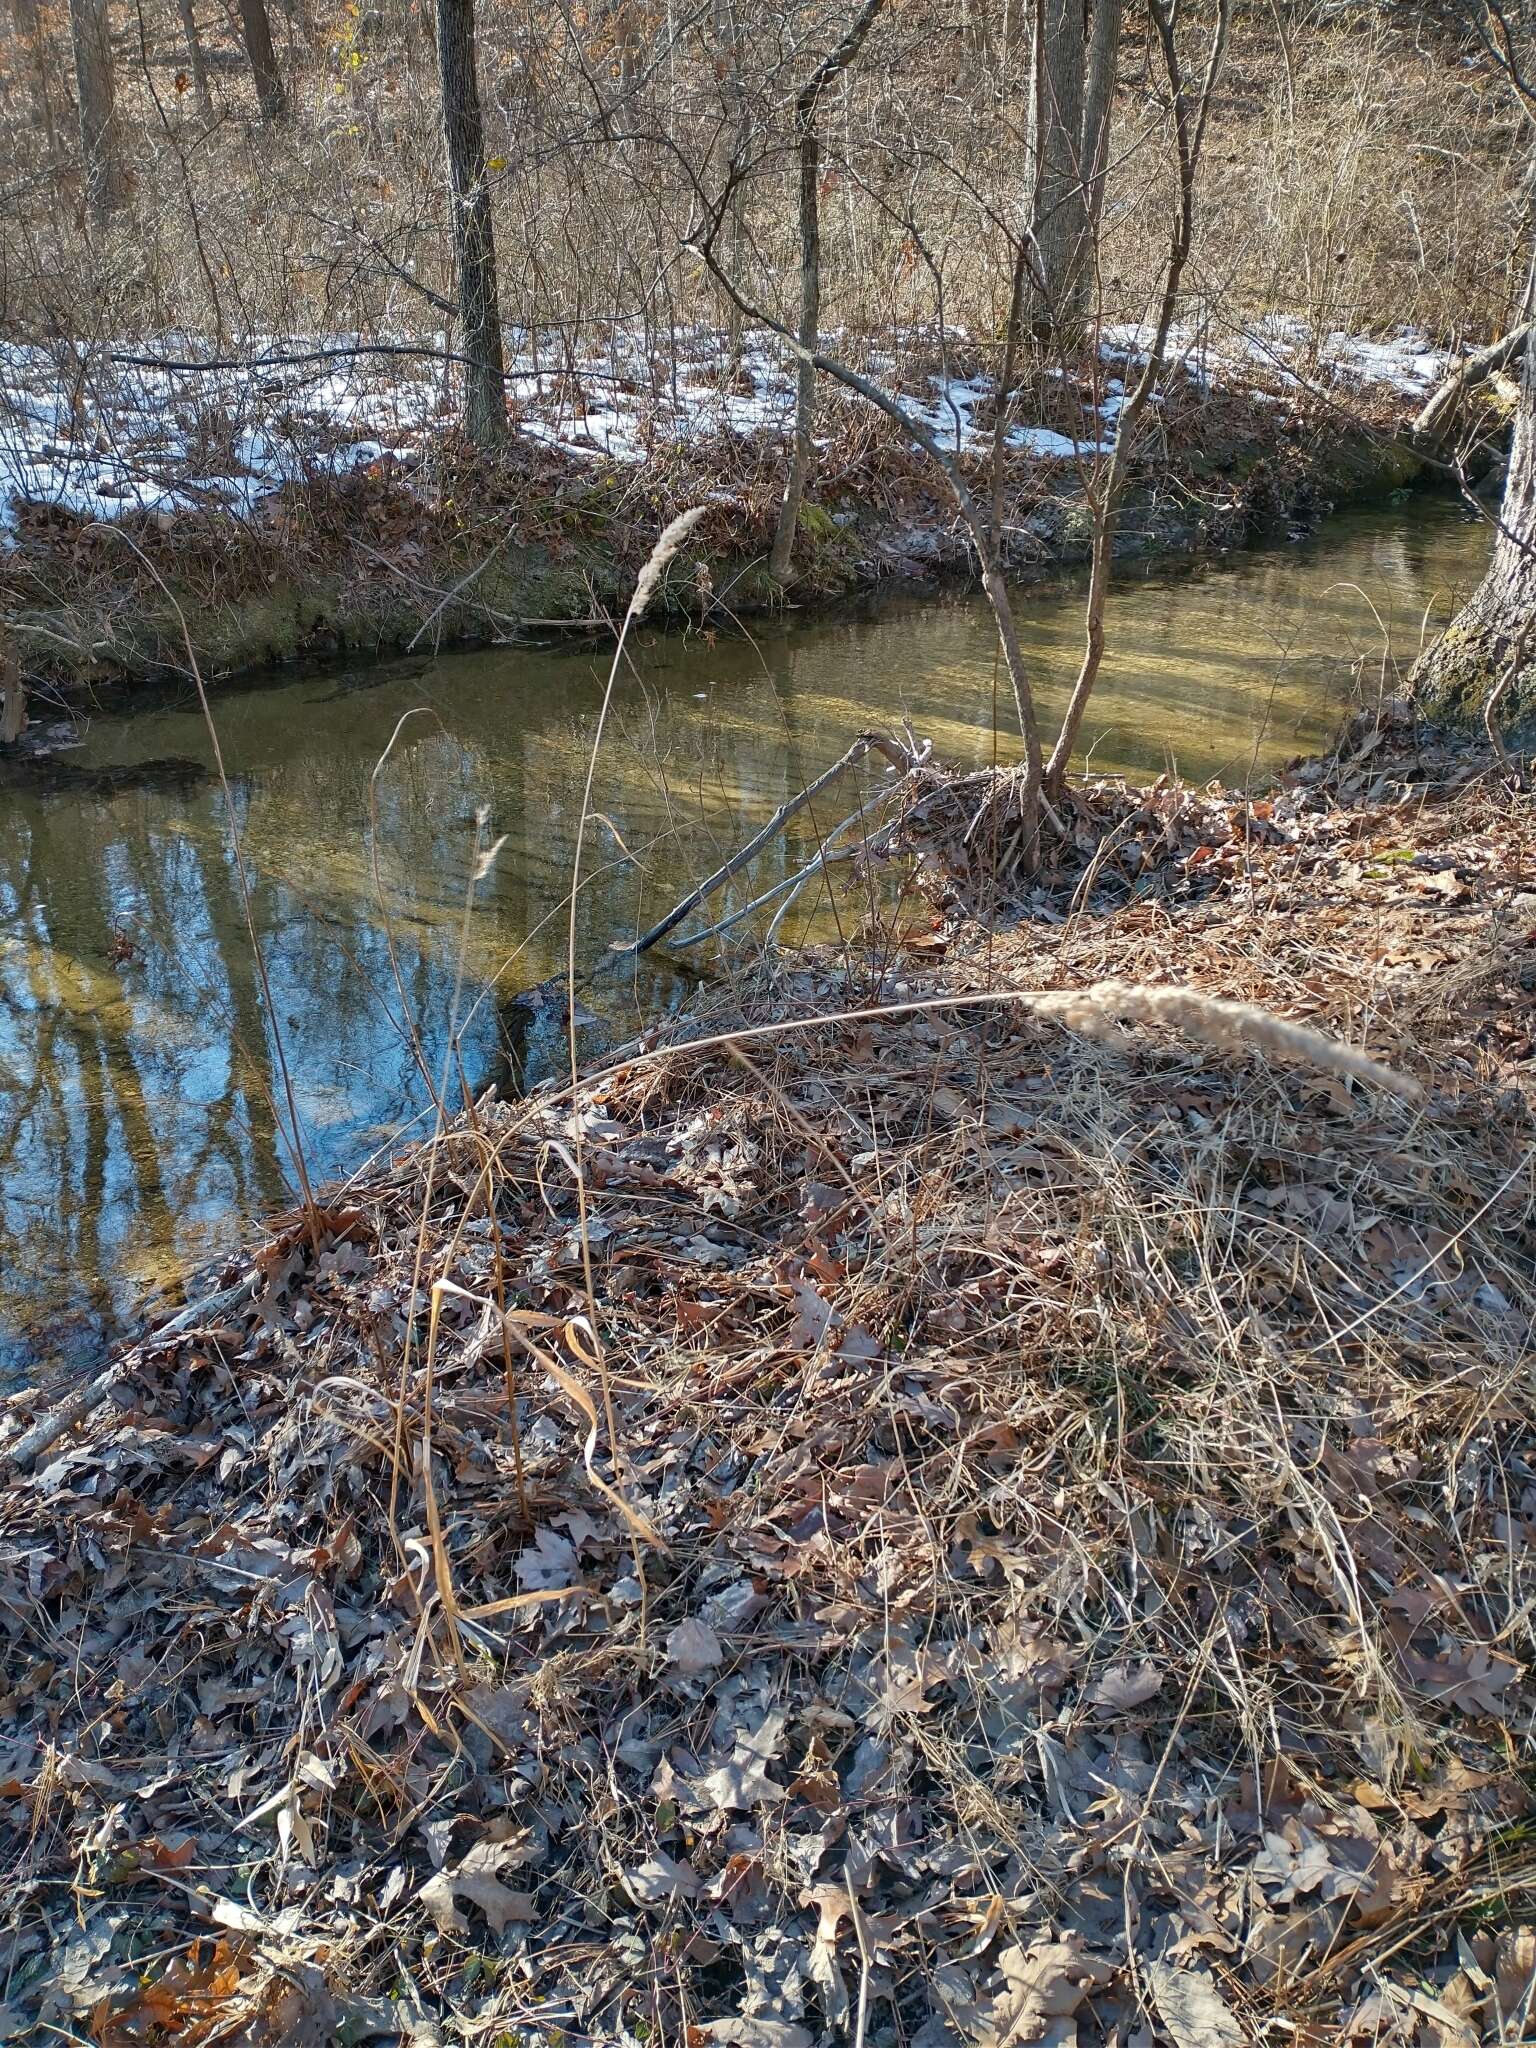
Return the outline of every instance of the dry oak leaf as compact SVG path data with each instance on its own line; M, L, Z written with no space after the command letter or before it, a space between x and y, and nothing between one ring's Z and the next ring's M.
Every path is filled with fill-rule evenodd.
M1407 1649L1400 1653L1403 1666L1412 1681L1430 1695L1470 1715L1499 1718L1504 1711L1497 1697L1522 1672L1521 1665L1478 1644L1465 1645L1448 1636L1442 1640L1443 1655L1430 1659Z
M766 1764L779 1756L787 1717L781 1711L767 1714L757 1731L737 1734L732 1758L686 1784L688 1810L748 1810L757 1806L782 1803L787 1791L766 1775Z
M1000 2048L1039 2041L1053 2032L1052 2022L1071 2018L1091 1992L1109 1983L1116 1973L1116 1965L1087 1951L1077 1936L1069 1935L1060 1940L1040 1935L1026 1948L1013 1946L1003 1951L998 1960L1007 1986L993 2004L987 2021L978 2037L978 2048Z
M509 1923L531 1921L537 1916L530 1893L505 1887L497 1875L497 1868L516 1852L514 1846L504 1842L484 1842L473 1847L453 1870L444 1869L422 1886L417 1895L441 1933L468 1934L469 1924L457 1909L456 1900L462 1898L477 1906L494 1932L501 1933Z
M732 2048L812 2048L813 2037L807 2028L794 2023L765 2017L740 2015L706 2022L688 2029L690 2041L695 2033L707 2040L728 2044Z

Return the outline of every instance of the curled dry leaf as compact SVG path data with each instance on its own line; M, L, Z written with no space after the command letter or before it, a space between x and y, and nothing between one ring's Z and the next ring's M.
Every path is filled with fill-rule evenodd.
M1157 1694L1162 1684L1163 1672L1153 1663L1145 1662L1138 1665L1123 1663L1112 1666L1098 1682L1090 1695L1091 1705L1110 1716L1127 1713L1145 1704Z

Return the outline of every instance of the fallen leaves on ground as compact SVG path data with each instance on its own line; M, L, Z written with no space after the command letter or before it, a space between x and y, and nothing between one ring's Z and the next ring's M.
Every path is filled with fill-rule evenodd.
M1130 901L1112 915L988 935L951 915L935 948L871 932L839 964L808 959L731 997L748 1022L993 986L1178 979L1343 1032L1426 1083L1422 1103L1150 1032L1091 1043L1001 1006L863 1017L756 1047L750 1069L686 1039L731 1019L723 1007L582 1089L478 1108L327 1209L318 1250L289 1218L243 1264L261 1283L217 1328L151 1332L127 1349L107 1403L6 1486L0 1527L6 2026L104 2042L655 2039L799 2048L839 2035L924 2048L1225 2048L1244 2040L1491 2045L1528 2031L1536 1969L1527 1739L1536 1584L1530 1000L1529 805L1485 784L1398 816L1378 793L1247 844L1222 893ZM601 1171L586 1191L594 1295L586 1293L570 1131L601 1130ZM1402 888L1408 838L1469 892ZM13 1443L31 1418L22 1397L3 1413Z

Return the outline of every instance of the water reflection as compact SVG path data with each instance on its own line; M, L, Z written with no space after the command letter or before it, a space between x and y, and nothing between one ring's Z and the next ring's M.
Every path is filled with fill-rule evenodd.
M279 1135L279 1079L219 794L195 704L179 700L128 719L100 719L50 789L14 788L0 796L0 1364L14 1372L51 1359L83 1366L128 1308L287 1196L293 1174ZM348 674L324 673L218 700L222 742L311 1173L347 1170L424 1107L420 1060L439 1068L455 989L463 984L465 1068L479 1079L499 1057L494 984L512 994L564 965L566 879L603 659L587 652L499 650ZM913 725L944 756L968 762L1010 752L989 618L975 601L955 600L737 640L648 636L621 694L597 777L577 918L578 948L588 962L644 924L872 723ZM1421 505L1340 522L1309 548L1127 582L1112 604L1109 659L1086 734L1096 766L1246 780L1323 737L1356 664L1373 676L1385 629L1410 654L1427 605L1470 587L1483 566L1484 534L1448 508ZM1082 628L1075 590L1029 592L1023 616L1049 719L1076 665ZM744 884L756 892L803 859L856 798L832 791ZM662 961L606 991L617 1030L678 993L677 972ZM465 891L480 806L507 841L464 928ZM378 776L375 766L400 720L415 708Z

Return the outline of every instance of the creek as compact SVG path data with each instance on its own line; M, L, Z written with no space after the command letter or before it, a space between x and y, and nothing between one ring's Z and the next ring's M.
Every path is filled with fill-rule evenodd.
M563 968L571 849L607 650L502 648L346 670L332 666L213 699L273 1002L267 1017L206 729L189 692L92 721L83 739L5 789L0 819L0 1375L86 1370L147 1298L172 1299L179 1277L293 1198L293 1169L280 1133L279 1033L313 1179L348 1171L420 1117L427 1096L416 1055L437 1073L454 1017L469 1079L496 1073L509 1037L535 1066L559 1048L559 1020L498 1004ZM576 931L583 964L643 927L870 725L909 726L955 764L1010 756L1007 689L981 600L891 598L844 615L714 636L640 632L597 766ZM1332 733L1357 690L1378 691L1388 652L1405 661L1482 574L1489 530L1448 503L1422 497L1336 518L1315 538L1283 549L1126 571L1111 600L1106 667L1084 731L1093 768L1260 785ZM1081 648L1081 584L1070 576L1024 591L1018 610L1049 731ZM653 958L637 974L604 976L600 1002L610 1032L625 1036L688 987L676 964ZM857 797L839 789L799 820L742 883L741 902L805 859ZM465 911L480 809L505 843ZM792 932L832 930L825 901L807 904Z

